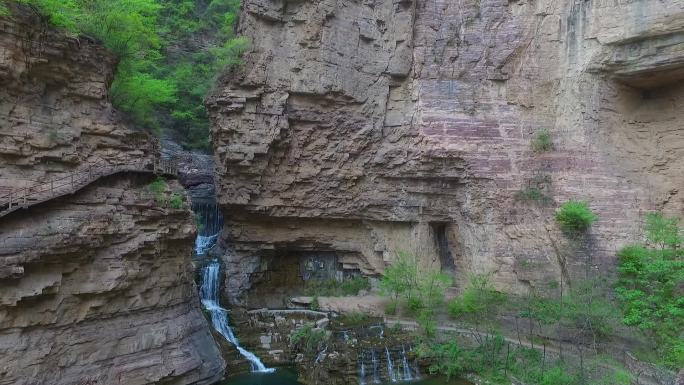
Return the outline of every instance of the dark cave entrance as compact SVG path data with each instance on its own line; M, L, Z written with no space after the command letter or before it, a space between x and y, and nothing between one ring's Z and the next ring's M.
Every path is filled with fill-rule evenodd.
M456 272L456 267L453 254L452 255L448 233L449 228L449 224L444 222L435 222L430 224L432 230L436 248L439 258L442 272L453 274Z

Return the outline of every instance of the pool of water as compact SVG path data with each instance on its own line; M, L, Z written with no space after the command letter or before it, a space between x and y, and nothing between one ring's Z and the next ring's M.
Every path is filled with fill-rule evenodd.
M303 385L297 379L297 373L294 369L288 368L279 368L275 373L247 373L234 376L227 379L216 385ZM444 377L427 377L420 380L402 383L398 382L394 384L427 385L472 385L472 383L464 380L454 379L448 380Z

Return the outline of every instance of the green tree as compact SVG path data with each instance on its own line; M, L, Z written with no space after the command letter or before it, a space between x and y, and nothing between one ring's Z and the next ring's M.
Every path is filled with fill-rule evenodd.
M646 233L648 241L653 247L646 245L633 245L622 248L618 253L618 269L619 279L615 290L621 302L624 314L623 320L625 324L638 327L653 336L658 343L658 348L666 364L672 367L684 367L684 253L681 248L682 240L682 231L676 219L664 217L660 214L652 214L647 217Z
M158 131L163 127L169 128L179 142L189 148L209 149L209 120L203 101L218 76L229 67L239 63L239 57L248 47L248 39L234 36L233 29L240 5L239 0L192 1L188 0L16 0L37 10L47 22L67 30L73 35L85 34L98 39L120 58L111 93L114 106L127 114L135 124ZM8 10L0 7L0 14Z

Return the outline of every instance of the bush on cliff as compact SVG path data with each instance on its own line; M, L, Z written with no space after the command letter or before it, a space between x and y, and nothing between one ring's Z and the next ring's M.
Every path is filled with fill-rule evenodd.
M547 152L553 149L553 142L550 134L548 130L543 129L536 132L532 139L531 144L532 150L537 153Z
M583 232L589 229L592 224L598 220L598 218L588 206L586 202L580 201L568 201L562 205L556 213L555 219L563 231L570 234L575 234Z

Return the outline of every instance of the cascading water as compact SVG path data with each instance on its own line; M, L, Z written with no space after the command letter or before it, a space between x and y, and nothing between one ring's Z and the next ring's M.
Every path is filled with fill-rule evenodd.
M386 355L387 363L388 378L393 382L397 381L396 375L394 371L393 364L392 356L388 348L386 347L385 346L385 351Z
M360 385L366 385L368 381L367 377L371 378L373 383L401 382L412 381L420 379L420 375L417 361L414 362L412 367L406 349L403 345L400 349L391 349L388 347L384 347L384 362L378 357L382 357L382 349L380 354L374 349L367 349L362 352L359 357L359 367L358 372ZM373 373L367 372L372 367ZM382 374L386 371L386 375Z
M213 327L240 352L240 354L248 360L251 366L252 372L272 372L276 369L266 367L257 356L243 348L238 341L229 325L228 312L219 305L218 297L220 265L218 261L213 261L202 269L202 281L200 289L200 297L203 305L210 314Z
M373 366L373 382L376 383L380 383L379 373L378 372L379 364L375 350L371 350L371 354Z
M199 256L205 255L207 251L213 247L223 226L223 216L218 206L214 203L205 203L195 203L192 208L196 216L198 224L198 234L195 243L195 253Z
M403 376L402 380L407 381L413 380L413 376L409 361L407 357L405 348L406 347L402 346L402 360L403 372Z

